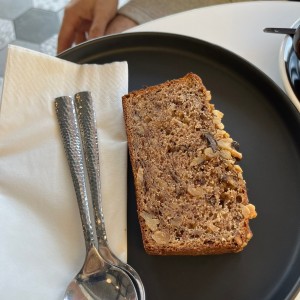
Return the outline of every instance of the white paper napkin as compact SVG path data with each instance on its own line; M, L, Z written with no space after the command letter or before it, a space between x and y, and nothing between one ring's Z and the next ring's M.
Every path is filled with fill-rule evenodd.
M116 255L125 262L127 257L126 230L127 144L123 121L121 96L128 92L128 71L126 62L118 62L102 65L79 65L16 46L10 46L8 50L0 116L0 293L0 299L38 299L49 300L62 299L67 285L83 264L85 256L85 247L77 203L54 109L53 98L64 95L73 95L79 91L88 90L92 93L96 110L101 163L101 181L104 211L109 243Z

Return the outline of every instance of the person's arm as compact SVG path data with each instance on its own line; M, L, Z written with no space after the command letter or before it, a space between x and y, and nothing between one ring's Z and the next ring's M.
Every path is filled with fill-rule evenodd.
M119 14L120 14L130 18L138 24L142 24L168 15L178 13L184 11L207 6L221 4L236 2L244 2L250 0L132 0L119 9Z
M212 1L208 0L175 0L171 1L157 0L131 0L118 10L118 0L71 0L70 4L65 9L65 13L59 35L58 40L58 53L72 46L73 43L77 44L92 38L108 34L118 33L135 26L164 16L199 7L233 2L246 1L250 0L216 0Z

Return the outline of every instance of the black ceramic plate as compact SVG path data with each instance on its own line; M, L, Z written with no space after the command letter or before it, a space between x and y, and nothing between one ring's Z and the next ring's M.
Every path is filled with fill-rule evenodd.
M224 122L226 128L239 143L244 157L241 163L247 183L250 201L257 206L258 218L250 222L254 236L243 252L236 254L190 257L176 256L170 257L150 256L144 253L136 212L134 190L131 171L129 167L128 186L128 248L129 262L140 274L144 282L148 300L222 299L239 300L291 299L299 289L300 265L300 116L290 101L274 83L254 67L239 57L217 46L198 40L176 35L152 33L132 33L97 39L78 46L60 55L61 58L78 63L103 63L126 60L129 65L129 90L137 89L182 76L189 72L194 72L201 76L207 88L211 90L215 107L225 113Z

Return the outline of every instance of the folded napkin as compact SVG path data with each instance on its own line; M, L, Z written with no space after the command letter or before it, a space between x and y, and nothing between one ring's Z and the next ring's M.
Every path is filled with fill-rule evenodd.
M9 46L4 81L0 117L0 263L1 267L0 278L0 299L38 299L49 300L62 299L67 285L83 265L85 254L85 247L78 208L74 190L62 142L54 108L54 98L63 95L73 95L77 92L87 90L92 92L97 117L98 137L100 149L101 181L104 215L106 223L108 240L111 248L120 259L126 261L127 253L126 234L127 144L122 112L121 96L128 92L128 71L126 62L118 62L102 65L79 65L16 46Z

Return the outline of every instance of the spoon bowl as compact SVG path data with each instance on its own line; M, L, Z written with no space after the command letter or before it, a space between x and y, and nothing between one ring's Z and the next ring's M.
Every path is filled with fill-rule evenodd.
M123 271L113 266L107 264L101 257L95 247L91 247L89 252L87 254L86 260L83 267L74 279L69 285L65 293L64 300L94 299L95 300L111 300L115 299L126 300L136 299L136 295L131 282Z

